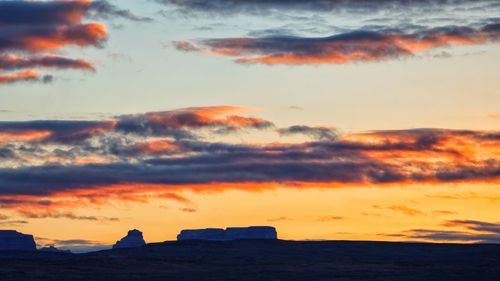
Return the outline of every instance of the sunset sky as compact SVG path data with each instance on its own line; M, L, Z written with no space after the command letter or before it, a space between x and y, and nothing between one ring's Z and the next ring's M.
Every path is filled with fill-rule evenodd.
M134 227L143 231L146 242L173 240L181 229L231 226L274 225L281 239L322 239L452 242L500 242L500 1L430 0L421 1L315 0L212 0L29 1L7 0L0 3L0 229L13 229L34 235L39 246L51 245L81 251L108 247Z

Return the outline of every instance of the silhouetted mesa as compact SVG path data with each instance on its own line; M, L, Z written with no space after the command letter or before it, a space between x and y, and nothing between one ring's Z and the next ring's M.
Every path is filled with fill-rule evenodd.
M120 240L116 242L112 249L129 248L141 247L147 244L144 241L142 232L138 230L134 229L135 230L130 230L126 236Z
M187 230L182 230L178 236L177 235L177 240L225 240L225 231L224 229L214 228L207 228L209 229Z
M277 230L273 227L267 227L265 226L261 227L255 226L253 227L235 227L227 228L225 232L225 236L227 240L255 239L277 239Z
M215 228L202 229L192 230L182 230L178 236L177 235L177 240L201 240L224 241L236 240L251 239L268 239L277 240L277 232L274 227L264 226L252 226L250 227L230 227L225 229Z
M23 234L13 230L0 230L0 251L37 251L36 245L34 239L32 235Z

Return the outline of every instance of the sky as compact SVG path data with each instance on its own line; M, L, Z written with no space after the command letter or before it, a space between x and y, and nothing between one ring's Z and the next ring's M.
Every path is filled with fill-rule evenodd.
M233 0L110 0L38 1L0 0L0 229L13 229L34 235L39 247L51 245L78 252L106 248L135 227L143 231L147 242L173 241L181 229L257 225L275 225L281 239L327 239L477 243L500 243L500 71L500 4L496 1L432 0L420 1L316 0L306 1L284 0L259 1Z

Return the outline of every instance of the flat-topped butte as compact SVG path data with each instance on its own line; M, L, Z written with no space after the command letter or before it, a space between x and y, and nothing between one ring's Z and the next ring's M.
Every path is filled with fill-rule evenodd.
M186 230L182 230L178 236L177 234L177 240L200 240L223 241L239 240L250 239L266 239L277 240L277 232L274 227L266 226L251 226L249 227L229 227L225 229L219 228L195 229Z
M35 251L37 250L35 242L33 236L21 233L14 230L0 230L0 251Z

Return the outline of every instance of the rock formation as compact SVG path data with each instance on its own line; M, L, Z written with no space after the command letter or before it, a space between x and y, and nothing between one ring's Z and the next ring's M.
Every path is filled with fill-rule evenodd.
M225 231L224 229L214 228L207 228L209 229L187 230L182 230L178 236L177 237L178 240L225 240Z
M138 230L134 229L135 230L130 230L126 236L120 240L116 242L116 243L113 247L113 249L128 248L140 247L146 245L145 241L144 241L142 232Z
M69 250L61 250L57 248L56 247L51 245L51 246L41 248L41 249L38 250L44 252L61 253L71 253L71 251Z
M262 226L253 226L249 227L235 227L227 228L225 232L226 240L254 239L277 239L277 232L274 227Z
M33 236L20 233L16 231L12 230L0 230L0 251L36 251L36 245Z
M235 240L250 239L277 239L277 233L275 227L263 226L253 226L249 227L231 227L226 229L210 228L206 229L190 230L182 230L178 236L177 235L177 240L202 240L225 241Z

